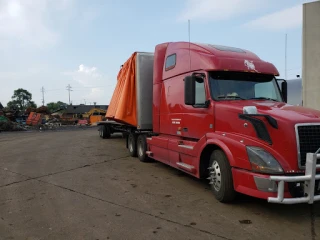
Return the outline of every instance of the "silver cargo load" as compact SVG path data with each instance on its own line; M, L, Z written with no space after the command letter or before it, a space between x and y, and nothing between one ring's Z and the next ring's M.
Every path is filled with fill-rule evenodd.
M152 130L153 127L152 122L153 93L153 71L154 57L154 53L138 52L136 58L136 87L137 109L137 128L141 130Z

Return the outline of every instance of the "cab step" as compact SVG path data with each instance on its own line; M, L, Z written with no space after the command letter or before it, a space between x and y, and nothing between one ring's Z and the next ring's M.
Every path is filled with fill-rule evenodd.
M178 167L182 169L191 173L195 173L195 169L196 170L194 166L181 162L178 162L176 163Z
M192 151L193 147L194 146L189 145L179 144L178 146L182 148L191 149Z

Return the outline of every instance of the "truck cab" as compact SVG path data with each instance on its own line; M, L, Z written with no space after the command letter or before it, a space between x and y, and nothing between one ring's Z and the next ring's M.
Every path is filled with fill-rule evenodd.
M215 196L220 202L228 202L234 199L237 192L264 199L272 202L289 204L303 202L311 202L320 200L320 160L320 111L287 104L287 88L284 80L280 87L276 78L280 74L273 64L262 60L252 52L242 49L217 45L182 42L158 44L155 49L153 75L153 106L152 113L153 135L147 138L147 156L172 166L198 178L207 178Z

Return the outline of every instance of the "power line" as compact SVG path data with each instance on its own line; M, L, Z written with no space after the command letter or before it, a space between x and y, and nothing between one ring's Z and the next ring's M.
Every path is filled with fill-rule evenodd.
M70 91L74 91L70 89L73 88L69 85L71 84L68 84L67 89L69 93L69 106L70 104Z
M58 91L63 90L65 89L50 89L48 90L47 88L46 92L54 91Z
M89 86L83 87L85 86L77 87L72 87L72 89L84 89L84 90L92 88L108 88L113 87L117 84L108 84L110 85L96 86ZM58 88L60 89L46 89L45 92L47 93L52 91L56 91L65 90L62 88Z
M77 89L81 88L79 89L90 88L101 88L112 87L116 85L117 84L109 84L111 85L97 86L89 86L83 87L85 86L81 87L75 87L72 89Z

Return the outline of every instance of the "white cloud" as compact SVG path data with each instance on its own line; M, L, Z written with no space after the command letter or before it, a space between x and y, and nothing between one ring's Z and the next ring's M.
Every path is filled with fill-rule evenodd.
M38 47L52 45L56 43L59 39L59 34L52 29L47 22L47 18L50 12L54 10L62 11L71 6L71 0L0 0L0 38L8 43L15 39L19 44L21 46L31 46Z
M106 99L103 101L98 101L105 104L108 102L104 101L108 98L106 98L104 89L100 88L91 88L90 92L85 95L84 98L85 99L87 99L92 102L96 102L101 99Z
M113 82L109 81L107 77L100 73L96 67L92 66L87 66L83 64L80 64L77 70L63 73L64 75L69 76L80 86L74 87L72 83L71 85L74 91L72 93L73 99L77 99L72 103L77 104L85 99L87 103L92 102L90 103L96 102L100 104L109 104L109 102L113 93L113 89L116 81Z
M286 30L295 28L301 26L302 22L302 5L298 5L290 8L289 8L263 16L259 18L249 22L242 26L248 28L252 29L271 30Z
M82 64L79 66L78 72L88 74L95 74L95 73L97 69L96 67L87 67Z
M77 82L84 87L94 86L98 84L101 84L102 80L102 76L98 71L96 67L90 67L83 65L85 64L80 64L77 70L76 71L68 72L64 73L67 75L72 76L73 80Z
M229 19L233 17L245 14L259 8L263 8L264 4L268 1L260 0L258 1L256 0L200 0L187 0L186 6L178 17L178 20L185 21L189 19L194 20L200 19L201 20L224 20Z

